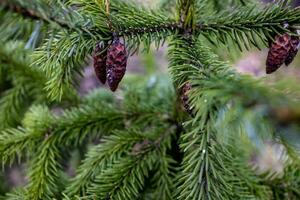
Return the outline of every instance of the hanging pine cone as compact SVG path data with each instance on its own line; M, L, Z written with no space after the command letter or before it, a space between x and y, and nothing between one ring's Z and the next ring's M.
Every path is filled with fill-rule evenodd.
M295 36L291 36L290 43L290 50L287 57L285 61L285 65L288 66L290 64L291 64L298 52L299 38L300 37Z
M114 91L116 90L126 71L127 61L127 54L125 46L119 39L120 38L115 38L112 43L109 49L108 49L106 65L107 67L107 78L108 84L111 90Z
M95 48L93 56L94 63L93 67L94 66L95 73L97 77L101 82L101 83L105 84L106 80L106 69L107 51L105 51L105 47L98 43Z
M287 34L283 34L283 35L277 36L276 35L275 42L271 44L270 51L269 49L266 65L266 73L269 74L270 74L276 71L286 60L289 54L291 47L290 40L291 42L291 37Z
M193 110L189 104L188 92L192 89L192 85L189 83L185 83L182 88L181 91L181 100L182 104L184 107L184 108L188 114L189 113L191 116L195 116L193 114Z

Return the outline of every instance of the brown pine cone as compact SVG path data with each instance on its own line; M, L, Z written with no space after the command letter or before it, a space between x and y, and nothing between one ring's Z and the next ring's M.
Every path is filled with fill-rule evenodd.
M287 57L285 61L285 65L288 66L290 64L291 64L298 52L298 47L300 40L299 42L299 37L295 36L291 36L290 45L290 47L291 45L290 50Z
M189 104L189 100L188 95L189 91L192 89L192 85L189 83L185 83L182 88L181 91L181 101L183 106L187 113L188 113L192 116L194 116L193 114L193 110Z
M284 35L276 36L275 41L275 42L271 44L270 51L269 49L266 65L266 73L269 74L270 74L276 71L286 60L289 54L291 47L290 43L291 39L291 37L287 34L282 34Z
M100 45L102 44L98 43L95 48L93 56L94 63L93 67L94 66L95 73L97 77L101 82L101 83L105 84L106 80L106 69L107 51L104 51L104 48L106 48Z
M114 91L117 89L120 82L125 74L126 70L127 62L127 54L125 46L118 38L114 39L108 51L106 63L107 69L107 78L108 84L111 90Z

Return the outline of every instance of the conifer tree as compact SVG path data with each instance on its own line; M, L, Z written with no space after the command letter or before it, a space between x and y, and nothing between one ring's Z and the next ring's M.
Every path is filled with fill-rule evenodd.
M220 200L243 199L300 199L300 171L299 148L289 136L293 133L299 136L300 116L299 86L286 81L269 84L264 80L240 74L218 55L219 50L228 48L230 53L258 48L270 48L269 66L279 68L284 62L291 61L297 52L297 45L290 43L290 37L298 41L297 29L300 24L300 8L291 8L290 1L276 1L266 4L253 0L163 0L158 2L160 8L151 10L129 0L0 0L0 117L0 154L3 170L0 174L1 184L0 191L3 199L23 199L27 200L52 199L115 199L119 200L150 199L168 200L203 199ZM168 45L169 72L167 76L156 73L136 76L126 76L127 59L136 52L147 53L154 46L158 48L164 44ZM84 69L92 56L96 73L102 83L106 82L117 95L108 89L99 88L86 95L79 94L77 89ZM250 159L256 154L260 154L267 145L269 140L277 149L278 156L283 163L283 171L277 171L271 168L260 172L258 163ZM6 188L6 180L2 177L12 165L21 165L26 177L26 184L17 188ZM288 44L284 46L279 38L286 34ZM68 172L75 167L77 172L73 175ZM81 159L79 164L75 164L74 157Z

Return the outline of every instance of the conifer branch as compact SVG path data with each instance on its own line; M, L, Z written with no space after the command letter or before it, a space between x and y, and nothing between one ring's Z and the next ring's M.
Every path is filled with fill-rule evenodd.
M112 19L108 19L101 7L94 3L87 4L86 2L75 1L70 4L73 8L78 7L74 12L75 14L68 16L70 11L64 13L62 9L57 16L67 19L66 24L73 28L69 31L54 32L49 35L50 39L36 51L33 57L35 66L39 66L46 74L49 80L47 82L45 87L51 100L60 100L63 96L63 92L74 85L73 81L75 76L81 73L81 67L85 62L86 57L92 52L96 44L100 41L108 41L112 40L112 33L115 33L126 38L129 51L134 52L140 47L142 42L146 50L150 48L150 43L155 42L159 47L166 39L166 37L172 33L176 33L179 27L175 21L161 14L154 14L146 9L142 10L130 4L122 2L113 2L111 6L112 15L110 15ZM40 16L33 10L28 10L22 13L30 13L37 18ZM110 30L105 22L113 21L113 30ZM92 22L89 18L94 18L99 20ZM71 21L75 17L75 22ZM138 24L136 19L140 19ZM50 16L46 18L52 19ZM26 10L26 7L21 8ZM57 21L55 17L54 22ZM60 53L57 52L59 48ZM41 17L45 17L43 14Z
M269 42L273 40L275 35L282 33L289 32L289 30L284 27L286 23L291 27L299 25L300 17L300 9L296 8L292 9L285 7L283 3L279 4L274 4L263 7L263 9L257 9L257 5L241 7L241 8L234 12L228 11L214 17L208 18L208 21L202 20L196 26L199 34L203 34L206 38L215 43L220 42L227 45L229 41L233 41L238 46L240 50L247 49L248 51L252 45L260 49L262 46L268 46Z
M166 139L165 135L161 135L158 139L152 142L148 140L144 140L143 145L137 145L133 146L132 151L127 153L127 155L122 157L114 162L111 166L100 173L96 178L92 187L88 189L89 193L96 194L98 197L105 198L108 196L115 199L135 199L140 196L140 192L143 188L145 183L145 179L148 177L150 172L154 167L156 161L157 155L160 151L160 146ZM170 130L164 134L169 134ZM124 170L119 171L120 167Z
M227 63L222 62L218 60L218 56L214 55L208 48L204 47L198 42L194 43L182 37L180 40L175 39L172 44L173 47L170 51L170 66L171 74L174 75L174 79L177 87L181 87L184 83L189 82L196 87L189 92L191 97L190 101L197 108L205 110L203 113L207 113L208 109L214 107L216 103L224 106L231 100L233 96L240 102L245 102L244 106L246 107L248 103L254 102L276 106L281 102L288 101L287 97L282 95L274 88L270 90L270 86L266 87L264 83L246 76L243 76L234 72ZM191 51L185 48L184 47L194 47L198 49L198 52ZM213 86L216 82L220 83L218 87ZM181 55L187 56L183 59L179 56Z
M125 38L128 46L128 49L134 52L138 49L142 43L147 51L151 43L155 43L158 47L165 41L168 36L177 32L181 28L179 24L175 20L171 18L166 15L162 11L156 10L151 10L141 7L136 6L132 3L123 0L119 1L113 0L110 3L110 14L108 19L103 7L94 2L95 1L87 3L81 0L73 1L72 0L71 4L78 5L80 6L79 12L81 12L85 15L91 16L93 18L98 19L99 22L104 21L106 26L109 26L106 24L111 24L111 26L108 40L112 40L112 33L115 33L119 36ZM99 27L104 25L102 24L95 22L95 26ZM101 14L99 17L99 11Z
M75 140L75 144L84 140L89 135L90 137L93 132L95 132L99 135L98 131L102 129L105 134L107 134L116 129L122 129L124 121L130 119L134 121L141 114L135 113L124 113L111 108L106 105L106 110L103 110L103 105L99 104L92 107L86 107L86 109L75 109L72 111L67 112L59 119L58 119L53 128L49 128L51 131L45 139L44 143L49 140L51 140L51 144L47 149L47 153L55 154L58 159L60 154L57 148L61 146L72 146ZM72 197L74 195L84 195L86 189L97 174L97 169L102 166L102 162L105 167L105 163L115 159L117 155L121 154L122 148L126 151L125 146L133 147L134 138L122 132L118 134L118 135L114 134L104 139L99 147L100 149L109 151L107 155L104 151L103 158L99 158L98 150L96 155L91 152L92 157L88 157L86 162L91 163L87 161L88 160L93 163L97 162L97 165L92 165L93 167L97 167L87 173L86 168L75 177L76 181L69 187L73 190L67 189L66 193ZM53 177L48 179L44 176L46 172L50 173L55 171L51 168L55 168L56 174L57 172L58 166L56 167L52 164L43 168L46 171L40 171L30 170L30 175L32 178L33 186L29 185L30 188L33 188L35 195L40 194L42 190L47 195L51 196L55 189L48 191L45 189L46 185L42 184L50 181L54 181L48 184L57 184L57 180ZM41 160L46 150L44 150L39 153L40 155L36 156L35 163L39 162L38 165L45 161ZM156 141L155 147L165 140L165 136ZM38 180L37 177L42 175L45 180ZM152 110L153 115L158 116L156 112ZM144 138L138 137L138 140L140 141ZM151 119L158 119L153 116L152 115ZM114 142L111 144L106 140ZM92 128L97 129L95 131L90 128ZM145 112L149 112L146 108ZM120 139L117 139L119 134ZM148 124L146 120L145 124Z
M5 13L3 9L2 11L0 6L0 33L1 41L4 42L10 40L15 40L17 39L24 38L24 40L28 40L30 37L34 28L34 24L32 21L16 16L12 13Z
M130 53L136 52L142 44L147 51L150 47L150 44L154 42L159 47L171 33L177 33L178 26L176 22L162 14L155 14L145 9L140 9L128 3L113 1L111 4L111 12L110 19L108 19L103 9L93 1L88 4L84 1L76 1L69 4L78 6L78 12L87 18L93 18L97 19L92 26L102 31L102 33L96 33L91 30L88 34L61 32L51 35L49 40L36 51L33 57L35 66L39 66L46 74L49 79L46 86L50 98L54 100L61 99L65 89L74 86L73 81L75 74L80 74L81 68L87 56L92 52L99 41L106 42L111 42L113 33L124 37ZM108 20L113 22L111 31L107 25Z
M300 182L298 178L297 178L300 172L300 171L299 167L293 164L289 164L289 165L285 167L284 173L282 177L278 177L274 179L266 178L269 174L266 175L261 182L261 184L263 184L269 187L272 192L273 197L276 199L281 198L296 199L300 198L300 193L298 189L300 185Z
M34 152L35 147L37 142L45 138L49 131L49 128L53 122L54 118L48 109L43 106L34 106L26 113L24 119L22 120L22 124L24 127L13 128L7 129L2 131L0 135L0 150L1 160L3 165L7 163L11 164L16 161L16 157L18 158L17 162L21 161L22 156L26 155L27 156Z
M233 172L237 180L243 180L237 184L238 187L233 188L236 195L240 192L235 192L242 190L244 194L237 198L245 198L241 196L248 194L249 199L254 198L262 199L265 198L271 198L271 191L269 187L265 184L261 184L264 178L257 176L257 172L249 165L249 158L247 154L246 148L242 151L236 148L237 146L242 145L249 145L247 142L239 140L241 139L235 136L238 134L244 134L242 129L235 131L235 135L229 136L231 141L230 144L226 142L227 146L229 152L231 152L232 157L230 161L231 165L235 170Z
M21 158L24 153L28 147L32 147L33 146L32 142L36 139L36 135L28 133L27 132L27 131L21 128L17 129L8 129L4 131L1 132L0 139L0 154L2 165L6 164L7 163L12 164L15 160L16 157L19 163L20 161L21 163Z
M116 110L108 107L104 110L101 104L92 106L90 105L65 111L61 117L56 121L58 122L49 128L52 130L50 134L55 138L56 145L63 146L67 145L68 146L72 144L76 146L80 144L85 141L87 137L91 137L96 138L102 135L110 134L112 130L116 129L120 129L125 126L123 120L125 116L121 113Z
M18 13L19 14L26 18L30 18L33 20L41 20L45 22L45 23L49 23L50 21L50 20L54 22L60 26L64 28L70 28L69 24L66 23L58 20L53 17L50 17L48 18L42 15L35 10L33 10L22 5L14 3L11 1L1 1L0 5L5 11Z
M178 196L183 199L189 198L194 199L198 197L216 199L230 199L234 198L235 193L231 193L236 181L241 182L243 178L236 180L230 178L224 175L234 173L225 157L230 158L230 154L226 153L226 149L217 149L219 158L215 160L215 156L212 156L213 152L209 149L215 149L214 144L219 142L214 139L217 133L214 128L215 121L217 118L218 112L224 108L228 102L233 101L233 96L237 102L245 102L252 98L256 101L268 103L269 104L281 102L281 96L275 92L258 85L256 81L249 80L245 77L241 78L228 67L225 63L219 62L216 56L206 48L196 42L194 44L191 38L185 37L183 38L174 38L170 52L170 70L174 77L176 87L181 87L184 83L188 82L192 84L192 89L189 95L191 106L194 110L195 116L193 120L186 124L190 124L193 131L187 133L182 136L183 143L181 149L185 152L192 148L191 153L187 153L183 161L183 172L177 180L181 180ZM216 82L220 83L228 78L232 83L226 82L223 86L230 86L230 89L226 89L220 85L220 90L216 92L214 87L208 89L207 86ZM251 97L247 95L252 87L257 89L250 94L255 94L255 98ZM187 187L193 179L195 187ZM230 93L230 99L226 99L226 91ZM271 97L277 100L270 102ZM221 176L223 180L216 180ZM246 185L246 191L250 191L248 187ZM237 84L239 89L234 89ZM194 50L189 50L197 48L198 52ZM243 87L245 87L245 92L243 92ZM240 104L235 104L236 108ZM192 160L198 160L194 163ZM205 82L209 84L201 84ZM222 96L217 95L222 93ZM205 156L203 159L198 159ZM225 166L229 167L226 170ZM191 178L190 174L194 175Z
M2 0L0 6L5 10L10 12L14 12L26 18L29 18L33 20L38 20L42 21L47 24L49 24L53 23L61 27L62 28L75 31L79 30L83 32L87 33L91 32L83 26L78 26L76 23L78 22L74 20L75 17L80 18L80 16L76 15L77 13L72 16L71 15L71 10L66 11L67 9L65 6L64 9L60 9L60 11L57 11L53 9L54 7L58 5L51 5L45 2L37 1L32 2L32 4L28 4L23 2L12 0L14 1L8 1L4 0L3 2ZM50 5L50 11L46 11L49 7ZM63 18L60 16L62 14ZM76 22L71 21L73 20Z
M84 196L87 192L87 188L92 184L96 177L98 175L106 168L116 160L119 159L122 154L135 144L145 139L145 137L133 130L130 130L125 132L123 131L117 133L111 136L105 137L101 140L101 144L98 145L90 149L86 156L85 160L83 160L82 164L79 168L77 174L70 182L70 185L66 189L65 193L70 197L72 197L76 195L80 196Z
M109 31L116 32L120 36L141 35L139 34L154 33L169 30L173 31L179 28L175 22L169 19L165 21L166 17L161 17L164 15L156 15L156 20L153 15L151 15L144 10L142 13L140 9L136 9L134 6L124 2L113 3L111 7L113 11L119 11L121 7L125 11L120 15L118 17L118 13L112 16L114 18L108 20L116 22L114 29ZM61 19L51 15L47 16L43 13L39 13L39 11L22 4L17 3L13 3L10 1L3 1L0 5L4 10L18 13L19 14L26 18L30 18L33 20L41 20L47 24L54 23L65 29L75 31L79 30L83 33L90 35L90 34L95 35L99 34L112 37L111 33L100 31L95 27L85 27L75 26L75 24L70 21L64 21ZM129 25L122 27L122 23L130 24L130 19L124 22L122 18L122 14L127 14L126 12L130 12L131 16L133 14L135 15L130 17L143 17L139 19L154 20L146 23L140 20L141 26L139 27L131 27ZM73 0L72 5L80 6L81 1L75 2ZM162 18L160 23L154 22ZM83 15L82 18L87 18L88 15ZM104 10L99 10L100 14L104 12ZM61 10L60 13L62 15L64 10ZM67 15L70 13L65 13L63 14ZM102 26L101 29L106 28ZM66 6L64 9L68 9ZM136 10L138 12L132 12ZM93 6L97 6L96 4ZM137 24L133 25L136 26ZM134 10L131 9L134 8ZM152 17L152 19L149 18Z
M230 160L230 155L226 154L223 150L219 148L221 146L215 140L213 134L215 133L209 133L205 131L200 133L196 130L182 135L182 141L181 148L185 153L182 164L181 172L178 178L178 193L175 195L180 199L228 199L233 199L232 189L230 185L232 173L228 169L224 163L227 158ZM192 187L188 187L191 183ZM188 124L194 122L189 122Z
M110 168L103 171L101 175L96 178L95 182L95 186L88 191L94 193L98 196L102 198L110 197L116 199L134 199L138 198L139 194L144 185L145 179L149 174L150 171L153 167L155 160L156 151L148 151L136 157L127 157L121 159L117 162ZM122 167L122 172L118 171ZM100 187L97 185L101 185Z
M58 150L55 144L55 140L51 136L45 140L38 149L30 163L30 167L28 176L29 178L29 183L27 186L27 190L26 199L36 200L43 199L49 199L54 198L59 190L58 186L59 178L59 170L61 169L60 162L60 157L58 153L57 154Z
M18 124L22 118L22 113L27 106L28 108L28 103L32 98L32 85L27 85L23 82L19 85L11 89L6 91L1 99L0 104L0 112L2 113L0 117L1 123L0 127L3 129L10 127L12 127Z
M193 28L194 30L195 20L196 2L196 0L178 0L177 5L178 3L178 16L181 26L186 34L190 34L192 30Z
M58 196L60 179L59 178L61 168L60 163L60 152L59 148L57 144L57 138L51 135L51 127L56 121L55 117L51 114L49 110L42 106L32 107L30 114L29 112L24 119L23 125L28 129L27 132L36 137L32 138L33 143L28 147L34 148L35 152L30 154L34 154L29 164L28 177L29 181L26 187L25 199L48 199L53 198ZM37 146L38 142L43 144Z
M0 53L0 64L2 64L1 68L6 66L7 70L7 74L5 78L12 83L13 87L3 91L2 98L0 101L0 112L4 114L0 116L2 122L0 127L5 128L19 124L22 117L22 113L31 105L30 101L34 101L37 95L42 95L42 85L44 82L44 77L38 72L28 67L28 63L29 61L26 54L27 52L23 50L17 50L20 46L24 47L18 43L7 43L1 48Z
M154 183L154 191L155 192L151 191L152 194L150 195L153 199L170 200L172 199L172 194L174 194L175 189L175 185L174 180L176 169L175 171L174 166L176 166L176 161L171 157L167 155L165 151L162 151L160 155L159 156L159 161L157 164L157 169L156 169L154 174L152 180Z
M6 200L23 200L26 193L25 189L21 188L16 188L18 189L15 189L9 193L6 194L4 198L3 196L3 200L5 199Z
M74 109L66 112L60 119L57 125L55 126L53 131L56 132L59 145L60 144L68 144L72 143L79 144L83 142L88 136L93 136L93 137L110 134L114 130L118 130L124 128L126 121L133 123L145 124L149 121L155 119L159 119L166 122L171 118L166 117L163 113L155 112L146 109L144 110L139 110L139 112L129 111L123 111L117 108L113 109L108 107L104 110L102 106L97 105L95 106L90 106L82 107L78 109ZM65 140L68 143L64 143Z

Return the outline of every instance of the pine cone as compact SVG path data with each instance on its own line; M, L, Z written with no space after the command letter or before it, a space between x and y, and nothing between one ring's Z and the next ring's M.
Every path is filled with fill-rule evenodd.
M285 61L285 65L288 66L290 64L291 64L298 52L298 48L299 42L300 42L298 37L296 36L291 36L290 45L290 47L291 45L290 50L287 57Z
M283 34L285 35L276 36L275 41L272 45L271 43L270 51L269 49L266 65L266 73L269 74L270 74L276 71L286 60L289 54L291 47L291 43L290 45L291 37L287 34Z
M95 73L97 77L101 82L101 83L105 84L106 80L106 69L107 51L104 51L104 47L99 43L98 43L95 48L93 57L94 63L94 67Z
M125 46L117 37L112 43L108 51L106 64L107 68L107 76L108 84L111 90L114 91L117 89L120 82L125 74L126 70L127 62L127 54Z
M184 107L184 108L186 111L187 112L192 116L194 116L193 114L193 110L189 104L188 92L192 89L192 87L190 83L185 83L182 88L181 91L181 100L182 104Z

